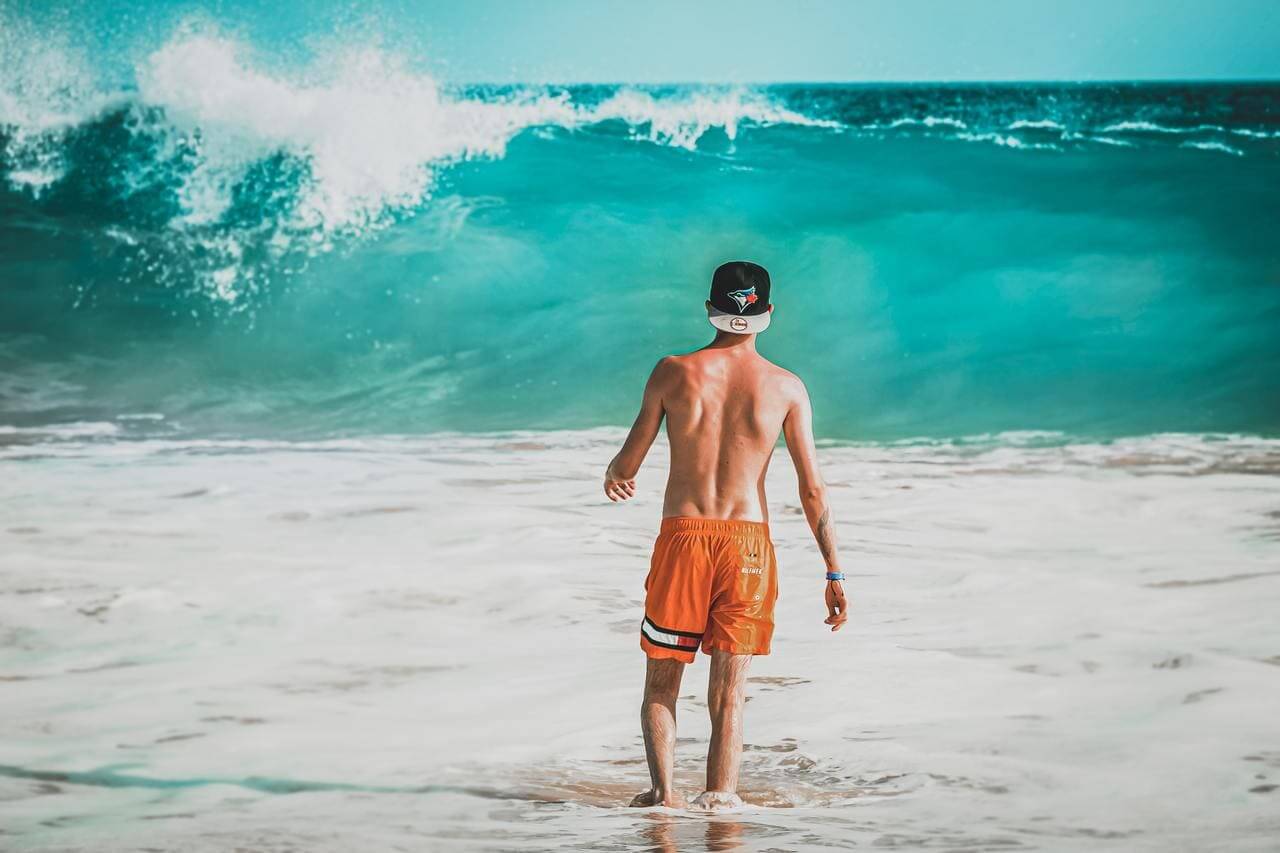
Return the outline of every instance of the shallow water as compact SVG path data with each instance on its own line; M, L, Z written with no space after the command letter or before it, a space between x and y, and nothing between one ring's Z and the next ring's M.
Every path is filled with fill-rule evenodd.
M643 577L659 513L665 447L645 465L636 502L612 506L598 494L598 473L621 437L619 430L293 442L120 440L87 425L58 434L10 432L0 450L0 815L0 847L18 850L432 849L789 850L828 846L963 850L1271 850L1280 832L1280 745L1274 723L1280 700L1280 443L1247 437L1170 435L1092 445L1030 434L963 441L827 446L821 449L851 578L853 622L836 636L822 626L820 567L783 463L770 475L772 523L782 574L774 654L754 660L747 707L742 813L711 817L624 808L647 781L636 716L644 658L637 647ZM678 779L686 795L697 794L707 740L704 655L682 687Z

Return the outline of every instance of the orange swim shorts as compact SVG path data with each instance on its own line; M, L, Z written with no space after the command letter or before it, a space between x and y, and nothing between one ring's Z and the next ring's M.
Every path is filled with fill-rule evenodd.
M709 655L714 648L736 654L768 655L774 626L773 613L778 591L775 553L766 523L686 517L663 518L645 582L645 613L641 628L640 646L649 658L673 658L691 664L699 646Z

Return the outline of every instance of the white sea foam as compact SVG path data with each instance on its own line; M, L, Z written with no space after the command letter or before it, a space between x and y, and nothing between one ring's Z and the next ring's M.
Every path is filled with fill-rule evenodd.
M31 135L64 130L81 123L122 98L121 93L102 88L89 57L63 33L41 31L25 20L0 13L0 65L5 71L0 77L0 125Z
M198 223L218 218L230 203L230 193L246 167L278 149L306 158L312 180L295 215L300 228L331 229L366 226L389 208L418 204L431 186L434 164L474 156L499 154L528 110L505 111L482 104L455 103L443 98L433 78L412 72L386 53L361 48L327 59L324 67L311 68L298 81L271 75L255 67L242 46L229 39L205 34L184 34L171 40L147 59L137 74L142 102L161 107L177 129L199 134L201 165L186 193L187 219Z
M1102 132L1171 132L1175 133L1180 131L1179 129L1171 128L1145 121L1123 121L1110 124L1102 128Z
M965 141L990 142L1000 146L1015 149L1042 150L1060 150L1059 146L1048 143L1036 143L1028 142L1020 137L1014 135L991 132L981 133L962 132L955 135L956 139Z
M1214 124L1201 124L1193 126L1170 126L1143 120L1135 120L1112 123L1104 127L1101 132L1136 132L1170 134L1219 133L1227 133L1227 128Z
M1188 141L1181 143L1180 147L1211 151L1215 151L1230 154L1236 156L1244 156L1244 152L1239 149L1221 142L1213 141Z
M1 155L8 168L4 177L13 188L39 195L65 175L64 146L65 133L118 100L120 96L101 90L88 58L62 34L39 32L27 22L0 13L0 92L0 126L6 130L8 138Z
M1261 131L1247 128L1233 128L1229 131L1233 134L1255 139L1273 139L1280 138L1280 131L1274 132Z
M74 422L71 423L24 427L9 425L0 425L0 435L19 436L34 442L49 441L71 441L89 438L98 438L114 436L121 430L117 425L109 422ZM1 450L0 457L6 454Z
M597 106L576 111L572 120L578 124L590 124L619 118L637 129L648 128L641 134L649 140L693 150L707 130L721 128L729 139L736 139L740 125L748 122L759 125L786 124L830 128L840 127L839 122L809 117L785 108L758 92L738 88L725 91L711 90L686 93L677 97L656 98L650 93L635 89L623 89Z
M1092 142L1121 147L1136 147L1135 143L1122 139L1117 139L1101 135L1080 135L1077 137Z
M1019 119L1012 122L1007 126L1008 130L1028 129L1039 130L1065 130L1064 126L1056 121L1050 119L1032 120Z
M781 586L772 654L752 661L741 791L751 809L706 820L622 808L647 782L635 711L645 667L638 645L644 573L661 509L662 439L641 472L635 502L613 506L599 494L598 467L625 435L618 429L495 436L382 437L324 442L80 442L80 455L8 464L0 483L0 618L6 644L0 689L7 727L0 749L7 839L66 850L156 844L203 852L272 844L323 850L454 847L460 837L476 848L720 848L759 841L778 850L848 845L852 826L868 845L1065 851L1266 850L1279 830L1269 781L1279 767L1272 710L1280 697L1276 636L1279 442L1241 436L1166 435L1084 445L1036 432L820 449L853 601L851 625L835 636L822 625L820 565L787 465L775 464L768 483ZM682 686L676 783L689 796L700 790L708 734L703 655Z
M964 129L969 126L964 122L956 118L928 116L922 119L916 118L901 118L894 120L883 126L890 129L907 126L921 126L929 128L940 127L949 127L957 129Z

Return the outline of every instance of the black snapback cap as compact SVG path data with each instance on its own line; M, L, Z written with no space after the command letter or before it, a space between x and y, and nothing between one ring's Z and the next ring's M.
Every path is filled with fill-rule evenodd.
M768 327L771 316L768 309L770 302L770 279L767 271L760 265L744 261L732 261L721 265L714 271L709 298L712 306L708 319L714 327L731 333L748 334L760 332Z

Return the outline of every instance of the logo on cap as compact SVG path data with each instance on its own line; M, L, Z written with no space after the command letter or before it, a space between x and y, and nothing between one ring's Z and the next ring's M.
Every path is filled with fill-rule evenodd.
M729 324L731 328L736 331L745 331L747 328L747 322L744 318L738 317L732 317Z
M752 287L729 292L727 295L734 300L737 305L740 313L749 305L756 302L758 298L754 284Z

